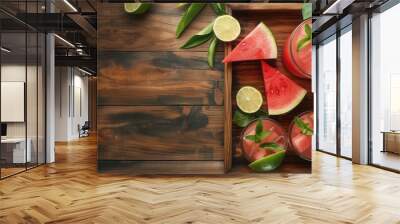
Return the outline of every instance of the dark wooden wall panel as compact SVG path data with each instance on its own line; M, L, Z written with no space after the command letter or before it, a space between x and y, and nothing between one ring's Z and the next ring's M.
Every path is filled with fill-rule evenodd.
M211 160L223 160L223 107L201 106L127 106L120 107L111 106L101 106L98 111L99 127L99 131L98 135L99 145L98 157L104 160Z
M99 55L99 102L100 105L223 105L223 68L220 64L213 70L209 69L207 62L207 55L203 52L101 52ZM219 55L218 60L222 60L222 51Z

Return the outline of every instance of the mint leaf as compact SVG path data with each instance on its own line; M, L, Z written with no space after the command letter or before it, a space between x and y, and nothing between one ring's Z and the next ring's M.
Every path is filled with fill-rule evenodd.
M254 115L250 114L247 114L239 110L236 110L234 114L233 120L234 124L235 124L240 127L246 127L251 121L255 119Z
M313 130L314 129L310 128L309 124L305 123L303 120L298 117L295 117L294 122L297 127L301 129L301 133L305 135L313 135Z
M302 7L302 12L303 20L305 20L312 17L312 3L304 3Z
M269 136L272 132L270 131L262 131L261 133L257 134L257 136L260 140L261 141L265 138Z
M264 143L260 144L260 147L264 149L269 149L275 151L285 150L284 149L281 145L280 145L276 143L270 142L266 143Z
M257 121L256 130L256 136L259 136L263 130L263 125L261 120L260 119Z
M305 24L304 29L305 29L305 33L306 33L308 38L311 39L313 38L311 38L312 36L312 30L310 25L309 24Z
M258 139L257 139L256 135L248 135L244 137L246 138L245 139L252 141L257 143Z
M310 39L308 37L304 37L304 38L298 41L297 47L297 51L299 51L305 47L306 45L307 47L307 44L311 43Z

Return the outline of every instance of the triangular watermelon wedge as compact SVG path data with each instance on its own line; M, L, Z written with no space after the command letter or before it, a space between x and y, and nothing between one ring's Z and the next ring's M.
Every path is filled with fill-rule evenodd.
M265 61L261 61L263 73L264 81L265 91L267 102L269 115L279 115L284 114L290 111L300 104L303 99L307 93L307 91L278 70L272 67L267 63Z
M223 61L225 63L239 61L259 60L266 59L277 59L277 47L275 39L272 33L268 27L264 23L260 22L244 39L239 42L239 43L229 54Z

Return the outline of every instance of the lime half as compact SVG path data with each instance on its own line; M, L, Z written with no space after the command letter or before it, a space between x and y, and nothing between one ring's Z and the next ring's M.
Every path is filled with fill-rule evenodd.
M263 98L260 92L256 88L249 86L243 86L238 92L236 96L236 99L237 105L239 109L246 113L254 113L258 111L261 107L263 102Z
M142 14L146 12L151 6L151 3L124 3L124 8L127 13L134 14Z
M214 22L213 29L214 33L218 39L225 42L229 42L235 40L240 35L241 29L239 22L233 17L229 15L223 15L218 17L217 17L215 21Z
M266 172L274 170L279 167L283 160L285 156L286 150L282 150L275 153L262 158L255 161L250 164L249 165L250 168L255 171L260 172Z

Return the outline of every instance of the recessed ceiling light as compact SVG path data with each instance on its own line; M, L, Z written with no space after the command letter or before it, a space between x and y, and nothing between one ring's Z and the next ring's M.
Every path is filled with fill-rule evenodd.
M1 51L3 51L7 53L10 53L12 51L4 47L1 47Z
M65 4L69 6L74 12L78 12L78 10L67 0L63 0Z
M69 46L73 48L75 48L75 45L68 41L62 37L56 34L54 34L54 36Z

